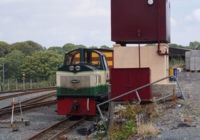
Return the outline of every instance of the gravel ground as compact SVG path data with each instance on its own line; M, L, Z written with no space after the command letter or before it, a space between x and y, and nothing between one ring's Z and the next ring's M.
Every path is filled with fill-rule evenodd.
M66 134L67 140L87 140L86 136L82 134L79 134L78 131L80 129L91 128L89 127L93 126L95 118L93 118L93 119L85 121L84 122L84 123L79 126L75 129L70 132L71 133ZM88 136L88 140L89 139L91 140L95 138L89 138ZM92 137L91 135L90 137Z
M187 101L179 100L177 102L174 106L174 102L170 102L160 105L160 110L158 118L153 119L153 123L159 128L161 133L157 136L152 138L146 138L149 140L200 140L200 106L199 108L200 100L200 73L195 73L184 72L180 73L178 78L181 86L186 93ZM38 132L54 123L59 121L65 118L65 117L57 115L55 111L56 109L55 105L39 108L30 110L25 112L25 119L27 119L31 122L29 126L19 125L19 131L15 132L11 132L11 128L2 128L0 123L0 140L24 140ZM75 130L68 135L68 139L83 139L83 137L79 136ZM8 120L9 116L0 117L0 121L4 120ZM85 122L85 126L93 123L92 121ZM20 119L18 115L16 119ZM84 126L79 126L84 128Z
M64 116L58 116L55 111L57 106L53 105L52 106L48 106L30 110L25 112L24 113L24 119L30 121L30 125L28 126L23 125L25 124L19 124L17 125L18 129L18 131L14 132L12 132L12 130L9 126L10 124L8 123L6 124L8 128L5 127L5 125L0 124L0 140L25 140L33 135L37 133L43 129L65 118ZM4 116L0 118L0 121L8 121L9 123L9 119L7 119L11 116ZM20 120L20 116L16 114L15 119L16 120Z
M26 100L36 97L50 93L55 92L55 90L53 91L45 91L43 92L30 94L18 97L15 97L15 102L23 101ZM0 101L0 108L1 108L11 105L13 99L12 98L8 98L10 99L7 99Z
M61 121L61 120L65 119L65 116L58 116L55 111L56 109L55 105L52 106L39 108L28 111L24 114L25 118L24 116L25 119L30 121L30 125L28 126L23 125L25 124L19 124L17 125L18 129L19 130L15 132L14 133L10 127L6 128L6 126L4 129L0 123L0 140L26 140L35 134L57 122ZM94 122L95 118L91 118L90 120L84 121L84 123L79 126L71 131L70 133L66 134L68 140L84 140L87 138L83 135L81 135L76 131L79 129L84 128L88 128L88 127L93 125L95 121ZM18 114L15 119L16 120L20 120L20 116ZM1 119L0 117L0 121L4 120L9 121L8 119ZM9 124L6 125L9 126Z
M187 99L185 102L182 100L178 100L176 105L173 105L173 102L169 103L166 103L162 105L162 112L160 112L159 117L160 118L155 118L154 122L161 131L160 135L154 138L150 138L148 139L157 140L200 140L200 106L199 108L200 100L200 73L181 72L183 73L179 73L179 74L178 78L181 86L185 92Z
M56 110L56 105L50 105L52 106L47 106L33 109L29 110L23 112L24 119L29 121L30 125L27 126L23 123L16 124L18 131L13 132L11 127L10 126L10 121L11 115L6 115L0 116L0 140L25 140L29 138L35 134L48 127L55 123L60 121L66 118L65 116L61 116L57 115ZM95 122L92 120L96 120L96 118L91 118L91 120L85 121L82 125L78 127L67 135L68 139L71 140L77 139L80 140L85 140L85 136L80 135L77 133L77 129L81 128L85 128L92 125ZM23 101L31 98L36 97L50 92L43 92L38 94L28 95L19 98ZM0 107L3 107L11 104L11 99L9 99L5 101L0 101ZM14 116L14 120L18 121L21 120L21 115L20 117L19 113Z

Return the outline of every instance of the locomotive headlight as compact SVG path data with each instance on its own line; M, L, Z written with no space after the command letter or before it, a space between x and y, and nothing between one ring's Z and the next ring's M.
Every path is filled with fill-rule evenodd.
M77 66L75 67L76 71L80 71L81 70L80 66Z
M153 5L154 4L154 0L147 0L148 4L149 5Z
M74 66L70 66L69 69L70 71L74 71Z

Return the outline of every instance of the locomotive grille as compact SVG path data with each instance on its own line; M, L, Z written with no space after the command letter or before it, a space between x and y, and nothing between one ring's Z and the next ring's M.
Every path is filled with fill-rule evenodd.
M95 75L90 75L88 76L61 76L60 79L60 83L61 85L59 86L66 88L71 88L76 89L85 88L97 86L96 77ZM76 81L78 82L73 82Z

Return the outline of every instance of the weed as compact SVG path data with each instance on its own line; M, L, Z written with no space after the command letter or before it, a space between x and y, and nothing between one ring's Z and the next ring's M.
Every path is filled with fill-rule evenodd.
M128 121L123 125L122 126L121 128L116 126L114 130L112 132L111 136L111 140L125 140L127 139L135 133L136 133L136 126L134 121L130 120Z
M140 136L145 137L150 136L154 136L158 134L159 134L159 129L155 127L152 123L146 123L148 124L143 124L138 127L137 131Z
M150 104L145 107L145 112L148 116L149 119L151 119L155 118L159 116L158 113L159 115L158 105L154 103Z
M128 104L130 105L125 106L125 109L120 110L116 113L118 117L117 118L117 119L110 130L110 139L113 140L125 140L129 138L131 136L137 132L136 127L136 114L141 111L141 107L140 106L132 105Z

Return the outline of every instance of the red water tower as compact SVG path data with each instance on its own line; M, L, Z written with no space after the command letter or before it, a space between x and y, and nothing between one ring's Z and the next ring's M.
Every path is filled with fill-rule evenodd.
M138 43L169 43L170 41L170 5L169 0L111 0L111 19L112 41L113 41L119 44Z

